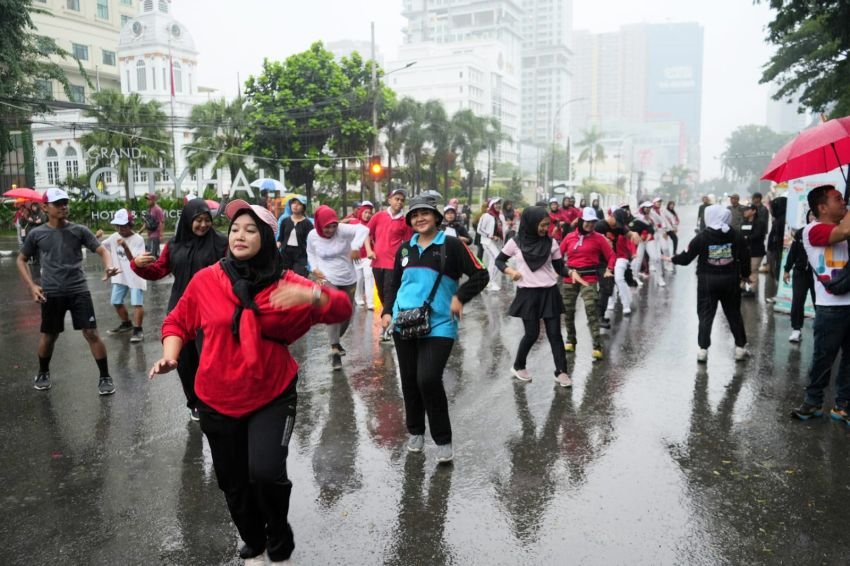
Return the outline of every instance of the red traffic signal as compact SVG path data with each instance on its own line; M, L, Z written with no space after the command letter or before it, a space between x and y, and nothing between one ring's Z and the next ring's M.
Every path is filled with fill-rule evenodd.
M371 156L369 159L369 164L368 169L371 176L375 180L379 180L382 178L384 171L380 156Z

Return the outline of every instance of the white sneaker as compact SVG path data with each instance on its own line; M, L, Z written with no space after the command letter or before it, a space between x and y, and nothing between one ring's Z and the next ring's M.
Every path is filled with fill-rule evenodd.
M442 445L437 445L437 454L436 459L438 463L443 464L447 464L452 462L453 458L453 454L452 443Z
M657 285L660 287L666 287L666 282L662 279L659 278L657 281Z
M735 347L735 361L742 361L751 355L749 351L745 348L739 347Z
M706 349L699 349L698 352L697 356L697 360L699 363L703 363L707 362L708 350Z
M362 300L356 300L355 303L358 306L364 306L365 304L366 303Z
M624 308L622 314L625 316L629 316L631 313L632 312L630 308Z
M796 343L802 342L801 341L801 331L799 330L793 330L789 338L789 342Z
M517 370L518 369L512 367L511 370L512 375L521 381L528 382L532 381L532 377L529 372L525 369L521 369Z
M266 554L264 553L260 555L252 558L244 559L244 566L266 566Z

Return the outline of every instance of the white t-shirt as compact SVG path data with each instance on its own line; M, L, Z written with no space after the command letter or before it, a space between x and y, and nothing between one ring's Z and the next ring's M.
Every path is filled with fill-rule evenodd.
M356 284L357 278L351 255L351 250L360 250L369 234L369 229L364 225L340 224L332 238L319 237L318 230L313 230L308 234L307 243L307 253L310 266L319 270L327 278L328 282L335 286L344 286Z
M850 293L842 295L833 295L828 292L821 281L828 281L840 271L847 263L849 258L847 241L841 241L828 246L829 235L836 226L831 224L824 224L814 220L804 228L802 240L812 269L815 282L816 305L845 306L850 305Z
M122 238L118 232L115 232L101 243L110 252L113 267L119 267L120 273L110 279L111 283L124 285L136 289L146 290L147 286L147 282L132 271L129 261L124 252L123 246L118 245L117 241ZM134 233L132 235L124 239L134 257L145 253L145 245L143 237L138 234Z

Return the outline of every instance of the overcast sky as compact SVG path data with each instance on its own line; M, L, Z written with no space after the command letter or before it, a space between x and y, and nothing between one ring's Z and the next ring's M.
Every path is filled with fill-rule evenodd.
M200 52L200 84L220 89L227 97L236 94L237 73L242 81L259 71L263 57L279 59L306 49L315 40L370 39L370 20L375 22L378 47L386 60L392 60L401 41L401 28L406 24L401 15L401 0L241 0L229 2L210 2L206 0L173 0L173 15L190 29ZM751 0L714 0L710 2L670 0L573 0L574 28L598 32L615 30L623 24L698 21L705 29L703 112L702 117L702 175L704 179L720 174L719 157L724 147L724 140L736 126L752 123L764 124L766 116L767 88L758 84L762 66L772 53L772 47L766 44L764 28L771 19L771 11L763 4L754 6Z

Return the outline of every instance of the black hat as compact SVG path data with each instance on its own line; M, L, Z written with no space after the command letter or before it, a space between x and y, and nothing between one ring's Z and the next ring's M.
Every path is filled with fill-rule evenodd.
M437 205L438 201L436 196L431 194L421 194L412 198L409 202L409 208L405 218L407 225L411 226L411 215L414 210L421 209L427 209L433 211L437 219L438 226L443 220L443 214L438 210Z

